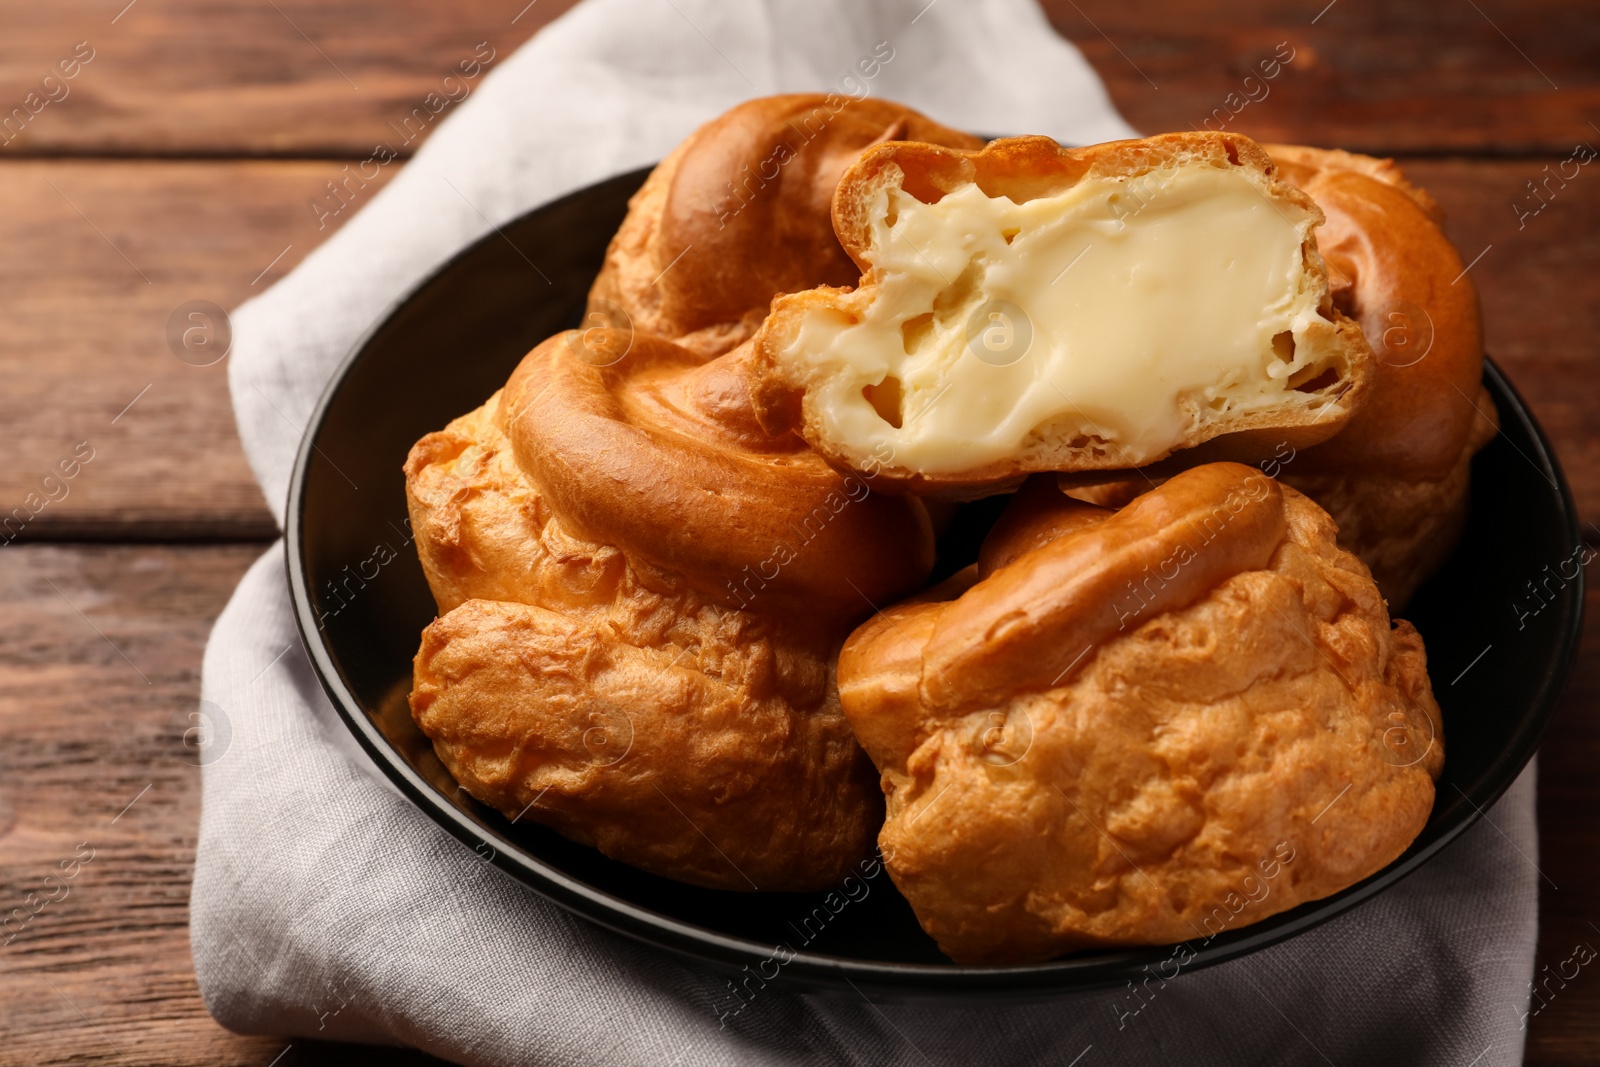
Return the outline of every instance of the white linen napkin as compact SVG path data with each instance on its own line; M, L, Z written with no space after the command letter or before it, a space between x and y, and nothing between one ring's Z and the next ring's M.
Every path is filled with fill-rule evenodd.
M204 658L201 707L217 724L203 764L203 805L191 905L191 949L209 1010L234 1031L413 1045L463 1064L1132 1064L1518 1064L1537 929L1533 768L1484 820L1406 882L1340 918L1277 947L1166 983L1019 1006L893 1002L766 990L734 1016L722 976L588 924L504 876L402 799L357 747L322 692L295 633L279 543L251 568L218 621ZM451 254L497 224L579 186L658 159L701 122L747 97L783 91L840 89L844 76L886 44L893 55L867 84L872 95L904 102L949 125L980 131L1044 133L1073 144L1133 135L1080 55L1054 33L1030 0L587 0L490 72L385 189L287 277L236 312L230 382L243 445L280 525L292 463L311 409L343 356L383 311Z

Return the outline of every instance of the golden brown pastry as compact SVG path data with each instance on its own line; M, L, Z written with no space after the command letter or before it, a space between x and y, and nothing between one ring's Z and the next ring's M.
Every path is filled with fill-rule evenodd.
M977 151L895 142L867 150L842 178L834 202L834 229L863 274L856 290L825 287L778 298L756 337L756 412L769 431L796 430L832 463L847 469L888 452L880 477L917 491L967 493L1012 484L1028 472L1127 469L1224 435L1239 454L1270 453L1279 441L1303 448L1335 433L1359 406L1373 374L1373 356L1357 325L1333 309L1313 232L1323 216L1308 196L1278 178L1268 155L1250 140L1230 134L1186 133L1067 150L1041 136L998 140Z
M1478 293L1456 249L1441 229L1442 215L1431 196L1411 185L1393 162L1324 148L1267 146L1285 178L1313 197L1328 218L1317 239L1329 268L1334 304L1360 323L1379 360L1373 393L1340 435L1283 463L1283 479L1315 498L1337 521L1340 544L1361 557L1396 611L1454 550L1466 518L1471 458L1498 431L1495 405L1482 385L1483 341Z
M1405 621L1391 626L1380 595L1360 561L1335 545L1333 523L1313 502L1249 467L1222 462L1180 473L1115 514L1065 497L1044 477L1030 484L989 538L978 566L927 599L897 606L863 624L846 643L839 664L840 699L859 739L881 771L888 812L880 841L891 874L928 933L959 963L1021 963L1086 948L1204 939L1337 891L1379 870L1403 851L1428 818L1444 750L1421 639Z
M932 534L920 502L872 493L866 478L836 474L795 440L768 438L748 410L747 347L711 361L656 338L594 330L558 335L535 349L487 405L417 442L406 464L408 500L419 554L442 615L425 630L415 664L411 711L449 770L470 794L517 819L540 822L626 863L697 885L739 890L801 890L832 885L870 847L882 815L870 768L840 712L833 672L838 645L857 620L924 581L932 562Z
M629 213L612 241L590 295L588 324L634 329L669 339L708 357L729 350L753 335L775 294L853 282L859 273L833 233L830 208L840 174L868 145L887 140L918 140L960 148L979 148L982 140L940 125L901 105L871 98L849 101L830 94L803 93L753 99L706 123L662 161L631 200Z

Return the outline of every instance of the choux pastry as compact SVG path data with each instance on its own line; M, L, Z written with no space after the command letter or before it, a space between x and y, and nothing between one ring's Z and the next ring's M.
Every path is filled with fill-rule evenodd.
M1067 150L1041 136L998 140L977 151L908 143L887 143L864 152L841 179L834 203L834 229L862 272L856 289L824 287L779 298L755 338L756 412L769 431L795 430L831 462L847 470L886 448L894 453L882 476L914 491L976 495L1016 483L1028 472L1128 469L1222 436L1241 454L1285 441L1302 448L1337 433L1359 407L1374 373L1374 357L1358 326L1334 309L1313 232L1323 216L1308 196L1278 178L1270 158L1253 141L1230 134L1190 133Z
M453 775L472 796L519 820L544 823L617 859L683 882L734 890L800 890L828 886L870 849L882 814L872 774L838 707L834 668L838 645L860 617L920 585L932 563L932 534L920 501L872 493L869 479L838 474L794 440L766 437L748 409L747 347L711 361L658 338L592 331L557 335L536 348L487 405L418 442L406 464L408 498L419 554L442 615L425 630L414 667L413 716Z
M831 206L839 176L865 147L888 140L919 140L961 148L980 148L981 139L941 126L905 106L868 97L859 100L802 92L747 101L702 126L655 168L631 202L627 217L608 247L603 267L591 290L586 325L627 328L670 339L706 357L728 351L754 334L775 295L825 285L851 284L859 273L833 232Z
M961 963L1024 963L1088 948L1198 940L1335 892L1377 871L1401 854L1426 822L1445 753L1421 639L1405 621L1393 626L1366 568L1335 544L1333 523L1316 504L1249 467L1221 462L1182 472L1115 513L1064 497L1049 478L1032 482L992 534L977 565L945 586L866 621L845 644L838 670L843 711L881 772L888 814L879 840L890 874L940 948ZM1257 893L1264 862L1275 868L1269 893Z

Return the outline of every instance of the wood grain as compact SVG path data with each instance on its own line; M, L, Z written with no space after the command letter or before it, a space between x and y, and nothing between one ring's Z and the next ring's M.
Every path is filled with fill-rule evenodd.
M50 884L68 889L0 948L0 1064L249 1065L439 1063L422 1054L227 1034L204 1012L189 956L186 913L200 797L181 737L197 696L200 653L214 616L261 544L28 545L27 540L198 541L265 539L275 532L236 442L222 364L190 367L171 353L164 335L173 308L199 298L228 308L269 284L325 238L306 202L349 160L363 159L459 63L488 45L496 63L573 0L464 0L445 6L413 0L218 4L208 0L0 0L0 366L0 423L9 429L0 478L1 518L84 440L94 451L61 498L42 507L15 544L0 544L0 630L0 920ZM1587 7L1564 0L1492 0L1426 5L1390 0L1195 0L1188 4L1045 0L1052 23L1081 47L1132 124L1150 131L1220 124L1259 137L1397 154L1448 209L1450 232L1469 259L1483 296L1490 346L1554 438L1586 521L1600 522L1600 385L1594 340L1600 333L1600 170L1586 168L1531 219L1528 189L1579 140L1600 144L1600 27ZM1582 657L1541 756L1541 965L1560 966L1580 941L1600 948L1600 852L1596 849L1600 751L1600 591L1592 591ZM1600 1061L1600 970L1588 965L1531 1020L1527 1063L1551 1067ZM59 99L8 130L3 121L82 40L95 51ZM45 883L82 844L96 851L69 882ZM1285 44L1294 55L1268 80L1259 66Z
M226 1032L209 1017L198 993L188 946L188 899L199 810L199 771L182 739L198 699L200 655L212 623L244 570L263 551L260 545L165 547L13 546L0 550L0 678L0 910L12 924L0 933L0 1065L89 1064L265 1065L292 1043L280 1038L244 1038ZM307 1062L434 1063L431 1058L298 1042L278 1067ZM53 897L25 922L23 918L41 899Z
M1446 229L1467 262L1482 256L1471 269L1483 306L1486 346L1524 396L1555 447L1584 522L1600 525L1600 246L1593 237L1600 232L1600 159L1586 167L1565 188L1551 187L1550 199L1537 215L1520 219L1513 205L1532 211L1526 182L1542 178L1548 158L1497 161L1401 159L1410 177L1433 193L1447 214Z
M1565 152L1577 141L1597 140L1591 121L1600 109L1600 45L1592 9L1569 0L1495 0L1426 4L1395 0L1202 0L1192 3L1135 4L1109 0L1045 0L1053 25L1079 46L1106 82L1115 103L1135 127L1148 132L1222 126L1264 139L1301 141L1384 154L1403 152L1502 154ZM1260 64L1280 51L1292 57L1273 78L1263 81Z
M239 448L226 389L225 366L193 367L173 355L165 335L168 317L182 302L203 298L227 308L268 285L326 236L307 204L341 165L321 162L245 161L223 162L31 161L0 165L0 197L19 208L0 217L0 319L9 325L0 335L0 423L12 428L10 463L0 467L0 517L25 503L56 464L85 440L96 454L62 499L44 506L21 532L21 538L228 538L269 536L273 525ZM1600 230L1600 162L1585 168L1535 216L1520 221L1512 205L1534 203L1526 187L1552 159L1405 159L1414 178L1433 192L1449 214L1449 230L1468 260L1489 249L1471 270L1483 296L1489 348L1509 372L1556 443L1585 521L1600 523L1600 361L1600 245L1588 237Z
M1562 0L1506 0L1424 5L1395 0L1295 0L1196 0L1192 3L1131 4L1105 0L1048 0L1054 25L1083 49L1132 123L1151 132L1202 125L1234 93L1262 96L1229 121L1235 129L1280 139L1289 136L1380 151L1547 152L1595 135L1588 122L1600 109L1600 48L1587 7ZM365 152L483 41L501 58L572 3L567 0L463 0L456 3L284 0L271 4L219 4L205 0L140 0L123 12L124 0L4 1L0 3L0 107L13 108L82 40L96 51L59 104L48 104L4 152L153 155L307 155L349 158ZM1285 41L1296 57L1263 91L1243 82Z
M1586 1067L1600 1061L1600 957L1582 967L1570 982L1559 982L1559 974L1580 943L1600 953L1600 850L1596 849L1597 768L1600 764L1600 664L1600 565L1592 562L1586 569L1587 592L1584 638L1576 669L1540 752L1538 815L1540 834L1540 937L1535 973L1542 978L1554 971L1558 980L1542 986L1545 1005L1529 1021L1527 1055L1528 1067Z
M198 996L187 946L187 900L198 814L198 768L189 764L182 741L186 715L198 699L198 665L206 633L232 586L261 549L255 546L166 548L69 548L13 546L0 550L0 595L10 608L0 619L0 822L1 827L0 908L10 917L31 892L66 896L40 910L0 952L6 1006L0 1062L9 1064L107 1062L266 1062L284 1043L239 1043L208 1018ZM46 883L81 845L93 855L69 881Z
M420 1055L230 1035L208 1017L195 985L187 938L187 902L199 808L198 775L182 739L198 694L198 662L213 619L261 545L227 546L14 546L0 550L0 599L11 607L0 619L0 881L0 917L25 904L29 892L66 895L44 906L9 945L0 944L0 1067L69 1064L202 1064L264 1067L290 1044L295 1046L279 1063L433 1063ZM1593 846L1594 768L1600 761L1600 726L1591 711L1600 700L1600 589L1590 588L1584 653L1543 750L1540 781L1541 865L1558 889L1544 886L1540 962L1560 963L1579 939L1600 946L1600 885ZM1587 1065L1600 1045L1600 971L1585 970L1532 1021L1529 1064ZM84 844L94 856L63 884L46 882Z
M212 0L140 0L124 9L127 0L0 0L0 106L7 115L83 40L95 55L66 85L66 97L43 106L22 128L0 136L0 154L367 157L376 141L396 138L390 123L400 123L463 62L492 53L490 69L551 19L572 5L572 0L460 0L446 4L417 0L324 3L319 0L276 0L270 3L217 3Z
M23 162L0 163L0 250L0 416L8 431L8 462L0 467L0 517L27 508L7 532L27 539L73 537L264 537L273 534L272 520L240 450L226 385L226 362L199 367L177 357L167 338L169 318L180 305L200 299L228 309L268 286L336 228L337 220L322 231L308 204L343 165L329 162ZM84 441L94 457L75 477L55 488L41 482ZM387 167L363 194L370 197L394 173Z

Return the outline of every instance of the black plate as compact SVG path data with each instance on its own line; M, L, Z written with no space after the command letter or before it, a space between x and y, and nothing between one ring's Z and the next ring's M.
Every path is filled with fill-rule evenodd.
M288 506L288 576L301 632L323 686L354 734L394 782L432 819L540 893L597 923L660 947L732 970L769 961L780 942L796 952L779 981L814 987L845 985L885 994L1031 997L1121 983L1173 953L1169 947L1092 954L1022 967L960 967L941 957L887 877L880 874L834 915L819 894L739 894L685 886L634 870L540 827L510 821L460 792L410 718L405 702L419 633L436 611L408 536L401 464L415 440L484 402L537 341L579 323L587 289L643 170L598 183L531 212L466 248L401 302L350 356L321 400L297 459ZM1502 417L1502 434L1474 460L1472 513L1466 538L1445 571L1419 593L1409 613L1425 637L1448 740L1447 761L1430 821L1410 849L1387 869L1338 894L1192 946L1198 967L1238 957L1319 924L1400 881L1465 829L1504 792L1533 754L1565 681L1578 639L1583 599L1581 576L1559 581L1564 562L1582 549L1574 509L1562 474L1541 431L1503 375L1491 363L1485 377Z

